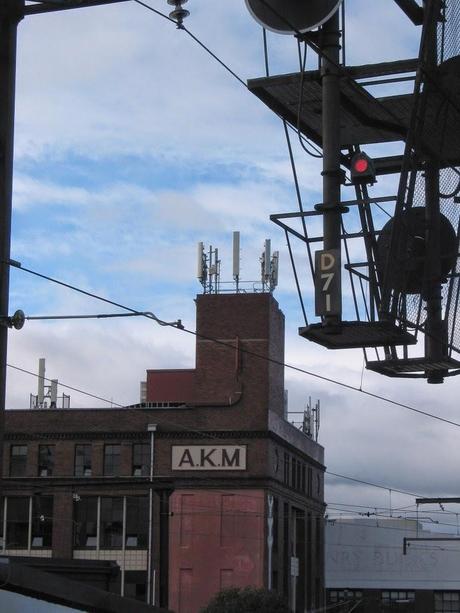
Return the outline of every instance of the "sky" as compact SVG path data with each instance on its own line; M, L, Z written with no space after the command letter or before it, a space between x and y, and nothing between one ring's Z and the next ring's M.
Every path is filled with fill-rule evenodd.
M185 32L132 0L113 5L28 17L19 25L17 71L12 257L26 267L141 311L151 311L167 322L181 319L187 328L195 329L194 296L202 290L196 278L196 242L219 247L223 281L231 281L231 232L241 230L241 277L249 281L260 278L259 259L266 237L280 253L280 283L274 294L286 316L286 363L459 423L458 408L459 379L450 378L441 386L431 386L422 381L394 380L363 370L363 356L358 349L332 353L297 336L302 317L283 232L269 220L269 214L296 211L297 205L282 122ZM326 496L331 515L343 510L414 509L414 497L395 493L399 489L423 496L458 496L459 428L317 378L286 369L290 411L303 411L309 398L321 401L320 443L324 446L328 471L384 486L383 490L329 475ZM10 331L8 363L36 373L39 358L46 357L46 376L105 399L101 401L70 391L72 407L106 406L110 402L124 405L139 402L139 384L148 368L192 368L194 364L194 337L144 319L28 321L21 331ZM244 1L220 2L189 0L186 27L244 81L265 75L261 28L248 13ZM394 3L347 0L347 63L362 64L417 56L419 32ZM117 309L14 268L11 273L10 312L21 309L29 316L111 313ZM321 164L293 143L301 191L306 209L321 201ZM293 37L268 33L270 74L298 72L298 45ZM9 367L7 399L9 409L28 409L30 393L36 393L37 378ZM396 183L392 177L379 180L371 195L393 194ZM304 291L309 313L313 314L311 281L304 281ZM165 13L172 9L165 0L148 0L147 4ZM297 260L304 269L308 268L300 245L294 245Z

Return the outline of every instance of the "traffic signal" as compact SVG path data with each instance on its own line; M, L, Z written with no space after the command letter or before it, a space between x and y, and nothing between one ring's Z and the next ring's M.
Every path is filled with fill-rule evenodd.
M376 182L376 176L375 167L372 159L364 152L357 152L352 156L350 169L351 171L351 182L354 184L372 184Z

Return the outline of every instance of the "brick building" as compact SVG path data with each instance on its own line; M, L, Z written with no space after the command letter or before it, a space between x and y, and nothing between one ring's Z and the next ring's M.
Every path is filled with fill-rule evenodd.
M323 498L324 466L323 448L285 420L284 362L284 318L271 293L204 294L197 297L196 369L190 370L148 370L142 403L121 409L59 409L7 411L4 456L5 495L1 511L0 525L4 555L89 561L115 561L122 571L109 584L111 590L183 613L196 613L220 587L253 585L273 588L288 597L292 610L299 612L324 605ZM97 573L90 580L97 583Z

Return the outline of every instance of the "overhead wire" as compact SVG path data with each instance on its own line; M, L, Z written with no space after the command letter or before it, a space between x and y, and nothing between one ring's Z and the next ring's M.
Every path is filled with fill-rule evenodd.
M355 386L297 366L290 364L269 356L263 355L243 347L239 350L245 354L284 367L288 369L317 379L364 395L364 396L372 398L435 420L455 427L460 428L460 423L420 409L412 406L360 388ZM130 307L67 283L25 267L13 260L8 260L10 265L22 271L54 283L87 296L104 302L133 313L137 313L143 316L153 320L160 325L171 327L201 339L211 341L217 345L226 347L234 351L235 347L231 343L205 335L189 329L176 322L165 322L153 314L147 315L147 313Z
M376 394L371 393L337 380L314 373L247 350L241 349L245 353L281 365L296 371L351 390L360 392L371 397L440 421L456 427L460 427L458 423ZM27 269L20 267L21 269L69 288L123 309L128 310L137 315L146 315L141 312L83 290ZM182 24L180 27L198 44L247 89L247 84L226 64L186 28ZM177 25L176 21L140 0L135 0L136 3ZM64 387L122 407L117 403L62 383L58 383ZM327 473L339 478L343 478L388 490L390 488L329 472ZM179 328L176 322L172 323L164 322L152 314L151 319L162 325ZM35 376L36 374L12 365L8 366ZM183 329L183 331L199 337L206 338L191 330ZM233 348L229 344L213 339L206 339ZM392 488L393 491L409 495L413 494ZM291 129L294 127L288 124Z
M63 383L60 380L58 383L60 386L65 388L95 399L115 405L123 409L125 405L120 404L114 401L92 393L88 392L76 387ZM23 373L25 373L44 380L52 383L52 380L46 377L37 374L24 368L8 363L7 362L7 367Z

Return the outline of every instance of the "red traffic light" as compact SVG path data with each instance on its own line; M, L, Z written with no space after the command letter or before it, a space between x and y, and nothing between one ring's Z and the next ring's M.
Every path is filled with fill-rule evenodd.
M355 184L373 184L376 180L376 175L374 165L372 159L363 152L359 152L354 154L351 160L351 181Z

